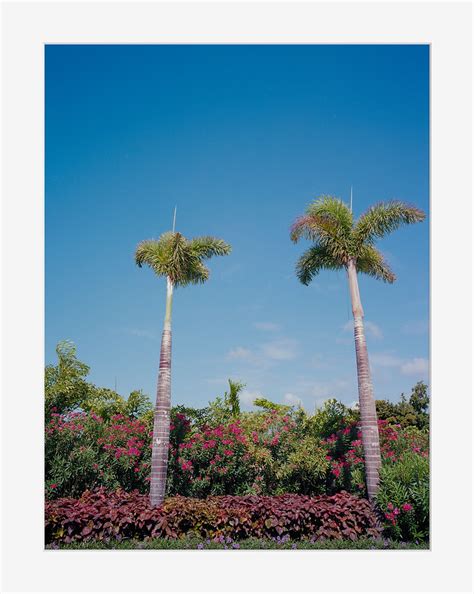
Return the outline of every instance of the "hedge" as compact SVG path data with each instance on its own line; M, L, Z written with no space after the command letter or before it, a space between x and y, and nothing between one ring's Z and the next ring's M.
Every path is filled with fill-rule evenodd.
M79 499L63 498L45 502L45 536L47 544L131 539L146 540L154 538L176 539L186 537L197 537L208 539L227 537L237 540L249 538L274 538L286 536L296 541L305 538L351 540L380 537L381 529L377 514L367 500L349 494L343 491L332 496L320 496L314 497L290 494L274 496L213 496L203 500L178 496L167 499L161 507L152 509L149 505L148 497L136 491L128 492L120 490L108 492L101 488L93 492L87 490Z

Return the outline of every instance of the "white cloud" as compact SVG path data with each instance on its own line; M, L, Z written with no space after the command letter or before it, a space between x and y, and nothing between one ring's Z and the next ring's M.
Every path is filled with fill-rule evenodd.
M232 359L240 359L247 360L251 358L252 356L252 351L243 347L239 346L230 351L227 355L227 358Z
M404 375L427 375L429 370L429 362L427 358L417 357L410 359L402 359L390 353L376 353L371 356L369 355L370 364L374 368L396 368Z
M364 321L364 326L366 331L368 335L376 339L380 339L383 338L383 333L378 325L370 321ZM343 329L345 331L353 331L354 325L351 319L344 324Z
M239 394L239 398L240 402L248 406L253 406L254 400L258 398L263 398L263 395L258 391L253 391L245 390L245 389Z
M424 358L414 358L411 360L406 362L401 365L401 372L405 375L426 375L429 370L429 361Z
M376 367L399 367L404 363L401 359L389 353L376 353L372 355L369 354L369 359L371 366Z
M298 397L295 395L291 393L286 393L284 396L284 400L286 404L288 404L292 406L302 406L303 404L302 400Z
M282 339L263 344L261 347L262 353L264 357L273 360L290 360L295 358L297 354L297 341L290 339Z
M332 380L325 382L319 382L303 380L298 383L298 391L302 392L313 398L320 399L317 401L321 402L330 397L336 397L334 398L342 397L349 386L349 381L343 380Z
M279 329L279 325L271 322L257 322L253 325L258 329L264 331L275 331Z

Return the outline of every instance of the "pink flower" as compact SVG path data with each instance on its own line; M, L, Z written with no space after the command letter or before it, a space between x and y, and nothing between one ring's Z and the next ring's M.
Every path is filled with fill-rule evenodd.
M50 487L51 489L55 489L57 486L57 484L53 483L55 484L51 484Z
M227 456L231 456L233 455L233 451L231 450L224 450L224 454Z
M413 509L412 505L408 503L406 503L402 505L402 510L405 511L409 511Z
M390 502L387 506L389 510L393 510L394 508L393 504Z

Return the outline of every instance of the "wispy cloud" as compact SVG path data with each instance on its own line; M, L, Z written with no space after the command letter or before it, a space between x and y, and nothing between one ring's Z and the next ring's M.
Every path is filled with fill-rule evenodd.
M424 358L415 358L402 364L401 368L401 372L405 375L417 375L424 376L428 374L429 370L429 361Z
M368 335L376 339L380 339L383 338L383 333L379 326L373 322L366 320L368 321L364 321L364 326L366 331ZM350 320L344 324L343 328L344 332L353 331L354 326L352 320Z
M245 388L239 395L240 402L245 405L248 406L253 406L255 399L259 398L263 398L263 396L260 391L245 390Z
M298 341L287 338L282 338L257 345L256 349L251 349L241 346L237 346L227 353L227 359L236 360L247 361L258 367L269 367L276 361L282 361L295 359L298 352Z
M297 341L290 339L280 339L261 345L261 349L264 356L265 357L272 360L288 360L295 359L297 354Z
M257 322L253 325L259 330L272 332L273 331L277 331L280 327L278 324L271 322Z
M303 406L303 401L299 397L292 393L285 393L284 396L284 400L285 404L287 404L291 406Z
M252 351L249 349L239 346L230 351L227 355L228 360L229 359L233 359L248 360L252 358Z
M400 358L389 353L375 353L369 356L370 364L375 367L401 367L402 361Z
M316 399L316 404L321 404L326 399L332 397L339 398L345 395L347 389L351 384L345 379L322 381L316 381L301 379L296 383L297 391L303 395Z
M371 366L374 368L394 368L399 370L404 375L414 375L427 376L429 369L429 363L428 359L421 357L417 357L410 359L403 359L390 353L375 353L369 357Z

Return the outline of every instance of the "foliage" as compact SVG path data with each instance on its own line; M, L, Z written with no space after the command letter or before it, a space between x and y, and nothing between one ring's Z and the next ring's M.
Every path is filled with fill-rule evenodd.
M46 498L54 498L64 496L79 496L84 490L102 486L111 489L122 487L129 490L138 489L142 492L146 492L148 488L150 461L150 450L149 445L151 434L150 430L142 421L121 415L114 415L108 423L94 413L78 412L63 414L52 412L45 431L45 454Z
M77 409L87 398L89 391L89 384L85 381L90 369L87 365L79 361L76 356L76 346L70 341L62 341L57 344L56 350L58 361L57 365L47 365L45 369L45 413L47 418L52 408L59 412L70 411Z
M367 501L342 492L332 496L311 497L298 495L283 495L271 497L239 496L210 497L204 500L181 497L168 498L159 508L151 508L147 497L135 491L128 493L123 491L107 492L103 488L93 492L87 491L78 499L64 498L46 502L45 525L46 543L64 543L119 539L180 538L184 536L196 536L206 539L230 538L236 540L251 538L284 538L287 534L290 539L299 540L305 538L351 540L380 536L380 528L375 511Z
M106 420L117 414L138 418L145 415L153 409L149 398L140 390L133 390L126 400L116 392L107 388L100 388L85 380L91 369L85 364L77 359L75 344L69 341L63 341L58 343L56 350L58 357L58 365L48 365L45 369L45 415L47 422L50 418L51 411L60 414L65 414L71 412L92 412Z
M355 222L351 211L343 201L331 196L324 195L312 202L308 207L305 214L297 219L291 229L291 239L295 242L304 237L314 243L300 258L296 266L296 273L300 281L307 286L322 269L337 270L346 267L351 258L355 261L357 270L386 282L393 283L396 277L380 252L373 245L376 239L384 236L402 225L423 221L425 217L424 213L415 207L397 201L375 204Z
M390 537L400 540L423 540L429 538L429 462L427 458L419 454L405 451L395 464L386 465L382 467L380 477L381 481L379 490L377 494L377 502L384 514L385 520L385 531Z
M400 402L394 403L387 400L376 400L376 408L378 418L386 421L391 424L399 424L403 427L416 426L420 429L425 430L429 428L429 415L428 411L429 401L427 386L424 382L420 381L413 388L408 402L403 393Z
M333 492L342 489L365 496L364 457L360 430L357 423L353 423L325 440L329 448L328 459L331 465L331 470L327 485L328 492ZM400 428L400 425L394 426L389 424L384 420L379 420L378 424L382 461L382 466L391 465L398 462L405 453L413 453L428 459L429 443L429 435L415 427Z
M220 239L211 237L199 237L188 241L183 235L177 232L167 232L162 234L158 240L144 240L137 247L135 255L136 264L140 267L146 264L159 276L167 276L174 286L184 286L194 283L204 283L209 277L209 269L203 264L203 260L213 257L230 254L231 246Z
M268 411L275 411L284 413L288 413L292 407L288 405L283 405L275 403L266 398L262 397L257 397L253 402L254 406L262 409Z
M154 550L173 550L177 549L194 550L367 550L398 549L402 550L427 549L427 544L423 542L418 543L394 541L384 538L361 538L354 541L343 539L339 540L323 539L316 540L306 538L299 540L293 540L279 537L273 538L249 538L235 541L231 537L212 539L205 539L186 536L178 539L155 538L144 541L133 539L119 539L80 541L68 544L56 543L46 545L46 549L61 549L65 550L72 549L86 550L105 549L120 549L131 550L135 549Z
M358 418L358 411L348 408L347 406L333 398L325 401L322 406L316 409L315 414L306 418L306 428L311 434L322 438L326 438L344 428L345 426Z

